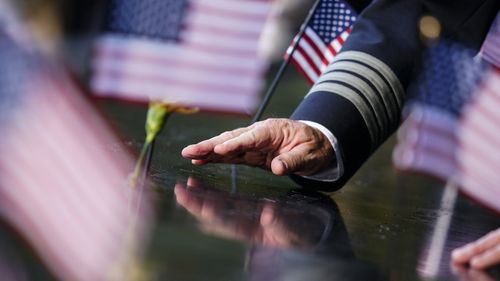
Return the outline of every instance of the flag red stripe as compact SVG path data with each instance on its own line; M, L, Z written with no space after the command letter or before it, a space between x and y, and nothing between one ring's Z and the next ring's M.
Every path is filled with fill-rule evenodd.
M292 58L292 62L295 66L298 71L306 78L307 82L311 85L313 85L315 81L309 76L303 68L302 66L296 59Z
M315 42L306 34L304 34L303 40L305 40L308 44L314 51L320 59L324 59L324 53L321 51L319 46L317 46Z
M107 47L97 48L96 53L95 60L111 60L132 62L135 61L143 63L147 63L153 65L157 65L172 66L172 69L184 68L188 69L190 68L199 71L204 71L223 74L228 73L245 76L252 75L256 75L261 73L262 69L254 69L246 65L242 65L239 67L230 67L205 63L198 61L181 60L178 58L170 57L172 58L163 57L161 58L138 51L130 51L113 47L108 48Z
M296 52L300 53L312 69L317 75L320 75L321 73L319 66L316 64L314 62L304 49L299 45L297 48Z

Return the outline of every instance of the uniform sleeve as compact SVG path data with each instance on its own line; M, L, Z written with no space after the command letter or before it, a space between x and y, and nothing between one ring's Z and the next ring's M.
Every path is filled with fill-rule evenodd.
M409 86L423 49L418 32L418 21L424 13L434 15L443 22L446 29L445 36L458 38L465 37L470 41L477 42L484 38L485 34L473 39L460 33L472 24L488 26L484 18L486 10L498 5L496 0L473 1L459 0L428 1L414 0L375 0L360 16L342 50L321 76L290 118L297 120L305 120L319 123L328 129L337 139L344 168L343 173L336 182L322 182L296 176L291 177L301 185L323 190L335 190L343 186L346 182L372 154L399 126L401 112L405 99L405 91ZM454 7L448 16L446 11L447 7ZM481 34L481 28L474 34Z

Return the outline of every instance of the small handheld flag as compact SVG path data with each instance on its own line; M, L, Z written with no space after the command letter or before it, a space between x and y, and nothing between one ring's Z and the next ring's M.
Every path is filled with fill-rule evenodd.
M344 43L352 31L352 27L358 16L356 12L349 4L342 0L322 0L312 16L312 20L308 23L302 38L295 37L293 44L298 41L297 51L292 54L292 61L297 68L312 85L315 82L341 49ZM285 55L290 56L292 48L290 47Z

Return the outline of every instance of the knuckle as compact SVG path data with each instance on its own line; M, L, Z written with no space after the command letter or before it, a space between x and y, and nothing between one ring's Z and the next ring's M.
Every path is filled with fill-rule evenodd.
M258 140L258 135L256 131L257 130L253 130L248 132L248 137L250 141L255 142Z
M262 124L266 126L273 127L283 125L286 121L288 119L278 118L270 118L265 120L264 120Z
M276 119L269 119L262 121L263 122L259 124L262 125L259 127L271 127L275 126L276 122Z
M498 255L499 261L500 259L500 244L498 244L498 246L497 244L493 250L493 252L494 252L497 257Z
M232 132L228 131L224 132L218 136L225 138L228 137L231 137L232 136Z

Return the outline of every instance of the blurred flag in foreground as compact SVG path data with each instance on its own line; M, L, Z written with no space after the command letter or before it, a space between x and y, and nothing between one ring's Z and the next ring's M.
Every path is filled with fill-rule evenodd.
M423 173L445 181L450 180L460 186L462 191L489 207L500 211L500 178L495 172L500 156L500 138L497 134L500 130L500 118L494 109L496 99L500 98L498 71L491 71L486 75L487 71L485 65L474 60L474 53L457 44L443 42L429 50L424 60L423 70L419 82L418 95L406 106L404 115L407 117L398 134L398 142L393 155L394 164L399 170Z
M253 111L258 102L259 93L263 83L263 73L266 69L266 64L258 55L258 41L272 7L272 0L112 0L108 10L104 35L98 40L93 65L93 73L92 88L98 96L123 98L138 101L147 101L152 100L198 107L205 110L242 113L247 114Z
M342 0L322 0L314 13L312 20L306 28L303 38L299 41L297 49L293 54L292 61L297 68L312 85L315 82L326 68L333 60L342 47L352 30L352 26L357 18L357 13L349 4ZM295 38L287 51L286 56L289 56L295 43L299 39Z
M463 118L458 132L459 136L459 149L457 154L459 169L458 181L466 194L500 213L500 174L498 171L500 164L500 71L496 69L491 71L485 76L484 81L474 95L472 101L465 109Z
M130 214L129 202L134 202L137 195L127 187L128 176L133 167L133 160L126 151L119 146L119 141L110 131L98 114L84 99L65 73L33 52L28 52L12 40L0 28L0 119L0 215L36 252L59 280L127 280L136 248L139 244L139 232L148 220L141 212Z
M481 66L473 61L474 53L458 44L447 42L441 42L437 46L430 48L424 58L417 92L408 102L403 114L406 119L398 133L398 143L394 153L394 163L398 169L426 173L438 178L445 180L455 174L457 167L456 157L457 143L457 130L460 125L459 118L475 87L482 72Z

